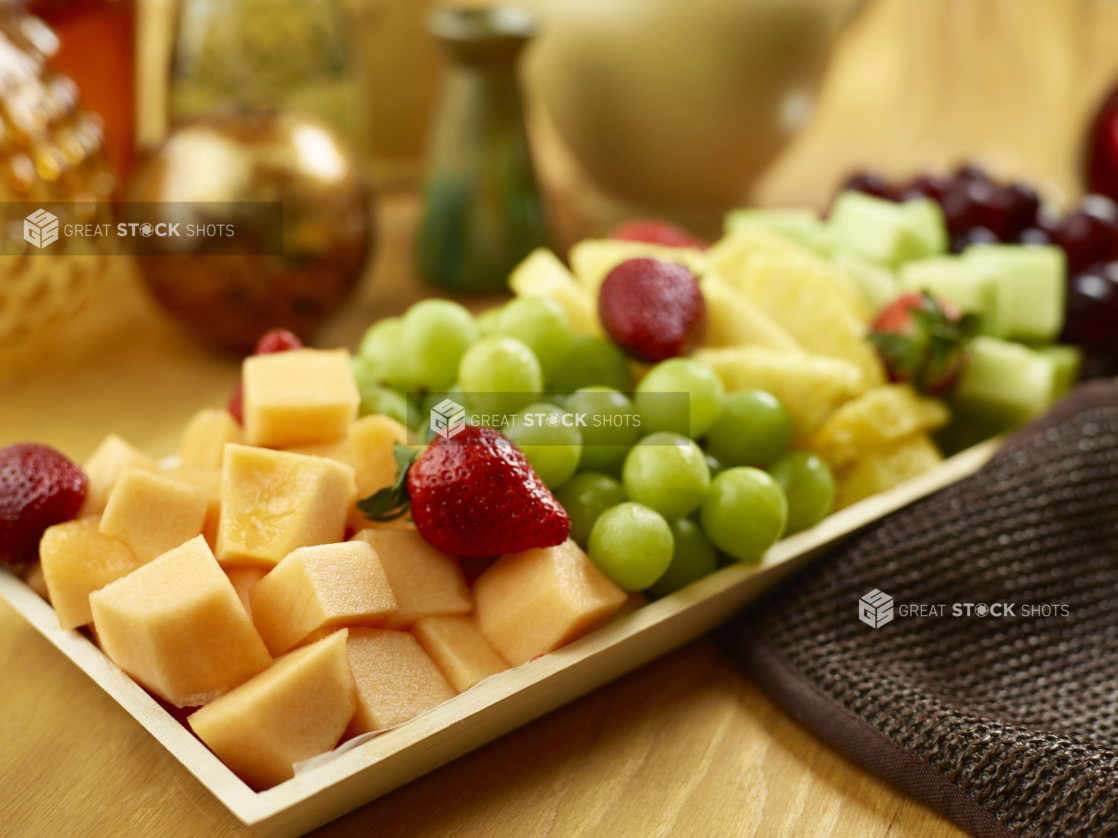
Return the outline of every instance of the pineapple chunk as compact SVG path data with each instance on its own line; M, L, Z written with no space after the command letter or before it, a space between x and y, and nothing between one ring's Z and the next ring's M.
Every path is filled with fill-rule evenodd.
M836 492L835 509L841 509L867 497L888 490L942 462L942 456L927 434L919 432L895 442L887 448L867 454L836 475Z
M572 274L548 248L538 248L517 265L509 276L509 287L519 297L546 297L557 303L567 312L573 334L600 337L602 332L598 317L596 296L580 285Z
M158 464L150 457L117 435L111 433L100 444L84 465L88 480L87 492L82 506L79 512L79 518L99 514L104 511L110 494L121 472L129 466L154 471Z
M356 506L356 501L368 497L380 489L390 486L395 482L398 466L394 453L395 444L407 445L407 428L392 418L384 415L375 414L361 418L349 428L348 444L351 462L355 469L357 493L348 513L347 525L355 531L369 527L371 523Z
M745 389L759 389L769 392L779 400L789 412L793 425L795 438L799 439L815 433L839 406L864 391L864 377L852 363L838 359L803 353L784 352L763 347L750 346L699 350L694 357L711 365L722 381L727 392Z
M893 384L872 389L840 407L808 442L808 447L821 456L833 468L838 469L873 452L887 449L899 440L920 431L932 431L946 424L950 418L950 413L944 404L937 400L918 396L909 385Z
M876 350L866 341L864 321L850 304L835 276L844 275L817 260L806 257L761 255L751 260L748 270L728 279L752 302L783 326L795 340L810 352L849 361L861 370L867 388L884 384L885 376Z
M704 252L693 248L678 248L648 243L602 239L588 239L578 243L571 248L569 258L573 272L579 281L596 299L602 282L608 273L619 264L628 260L640 258L649 258L682 264L690 269L698 276L702 276L708 268L709 262Z
M225 443L243 443L243 432L241 427L226 409L205 409L196 414L186 426L180 447L181 466L188 467L221 469Z
M708 324L704 340L704 345L713 347L734 346L762 346L780 350L802 352L802 347L777 322L743 296L718 274L712 271L702 279L700 285L706 304L708 316Z

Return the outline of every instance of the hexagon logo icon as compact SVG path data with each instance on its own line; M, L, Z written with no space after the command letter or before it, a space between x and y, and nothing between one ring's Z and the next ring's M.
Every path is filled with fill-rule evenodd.
M874 589L859 599L859 619L872 628L877 629L893 620L894 614L894 601L892 597L878 589Z
M431 408L430 427L435 433L447 439L452 438L465 428L465 408L448 398Z
M24 240L40 249L47 247L58 239L58 218L44 209L40 209L25 218L23 232Z

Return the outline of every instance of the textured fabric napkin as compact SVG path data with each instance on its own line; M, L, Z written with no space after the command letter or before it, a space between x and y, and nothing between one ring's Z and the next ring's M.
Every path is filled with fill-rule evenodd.
M980 472L886 518L827 555L718 632L723 648L746 668L772 699L837 749L978 836L1118 836L1118 384L1106 381L1084 384L1047 415L1017 433Z

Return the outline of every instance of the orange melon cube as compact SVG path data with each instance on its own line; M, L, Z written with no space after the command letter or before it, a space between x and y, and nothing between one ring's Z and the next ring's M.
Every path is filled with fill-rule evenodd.
M128 467L122 471L113 489L100 522L100 532L124 543L141 562L148 562L202 533L209 507L209 499L204 491L186 483L154 472Z
M226 450L222 484L222 512L217 538L216 556L224 563L272 567L299 547L340 542L344 540L346 515L354 490L353 469L330 459L230 444Z
M221 494L222 472L220 468L209 468L182 466L160 472L164 476L196 487L206 494L208 503L202 533L211 549L215 549L221 509Z
M358 706L346 732L346 738L363 733L390 728L403 723L455 696L456 692L412 635L406 632L375 629L350 629L347 643L350 666L357 686Z
M396 600L396 613L385 620L381 627L392 629L407 629L421 616L469 613L473 608L464 578L456 559L434 548L413 529L369 529L357 532L350 541L365 541L375 550Z
M331 750L342 736L357 707L356 685L349 666L346 643L347 632L343 629L315 643L285 655L260 674L190 715L187 720L194 732L230 769L256 791L264 790L294 777L293 764Z
M390 417L378 414L363 417L350 426L348 433L349 454L354 467L357 490L356 499L362 499L395 482L398 466L394 453L394 445L407 443L407 428ZM351 506L348 524L354 531L369 527L372 523L357 508L355 503Z
M473 591L476 602L476 620L482 633L502 656L514 665L519 665L561 646L594 628L614 614L627 600L626 594L603 574L592 560L571 540L554 547L528 550L502 556L476 580Z
M180 457L181 465L189 468L220 469L223 462L224 448L227 443L242 443L244 435L241 427L226 409L205 409L196 414L186 426L180 446Z
M88 480L87 492L78 516L85 517L103 512L111 492L121 472L129 466L149 470L156 470L158 464L150 457L117 435L111 433L100 444L84 465Z
M244 418L245 438L249 444L279 448L334 441L345 437L348 426L356 419L360 397L346 350L301 349L287 352L249 357L243 363Z
M223 568L247 613L251 619L252 614L251 609L250 594L253 587L266 575L267 571L260 567L249 566L245 567L227 567Z
M100 533L98 517L88 517L56 525L47 529L40 542L40 558L44 579L61 626L69 630L92 622L89 598L91 593L137 569L142 564L122 542Z
M340 627L371 627L379 625L396 610L396 601L376 552L366 542L344 542L335 544L301 548L288 555L252 589L250 596L253 621L270 652L277 655L297 645L312 642Z
M113 662L148 690L179 707L203 705L243 683L271 665L272 659L232 587L201 535L89 595L96 635L104 651Z
M344 439L330 442L285 447L282 450L292 453L328 458L347 465L352 465L348 440Z
M509 664L498 654L479 631L471 615L441 615L420 617L410 631L456 691L463 692L482 680L510 668Z

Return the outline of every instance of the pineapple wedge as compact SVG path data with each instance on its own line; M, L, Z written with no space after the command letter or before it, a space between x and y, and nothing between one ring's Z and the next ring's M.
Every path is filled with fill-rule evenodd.
M809 352L850 361L862 372L866 389L883 384L885 379L881 363L875 349L866 341L864 323L848 302L846 295L835 281L836 271L820 269L815 260L797 256L760 255L750 260L749 268L735 278L727 277L748 299L778 322Z
M819 431L807 443L807 447L817 453L834 469L839 469L872 453L888 449L899 440L919 432L929 432L946 424L950 418L950 413L944 404L936 399L919 397L910 386L903 384L891 384L870 390L838 408Z
M682 264L690 269L698 276L702 276L708 268L709 262L704 252L693 248L677 248L648 243L605 239L587 239L576 244L570 249L569 256L572 271L580 283L597 299L600 286L606 275L621 262L638 258L650 258Z
M538 248L526 257L509 275L509 287L519 297L547 297L557 303L567 312L573 334L598 337L602 334L597 312L596 296L579 283L562 262L548 248Z
M753 388L767 391L780 400L790 414L796 439L805 438L817 431L840 405L864 391L862 374L853 364L839 359L756 346L701 349L693 357L709 364L721 379L727 392Z
M887 490L933 467L942 461L942 456L928 436L922 431L895 442L883 450L870 452L836 474L836 489L835 510L841 509L867 497Z
M802 352L803 348L771 317L739 293L718 273L710 272L700 281L700 287L705 300L708 314L708 324L703 344L713 347L738 346L762 346L785 351Z

